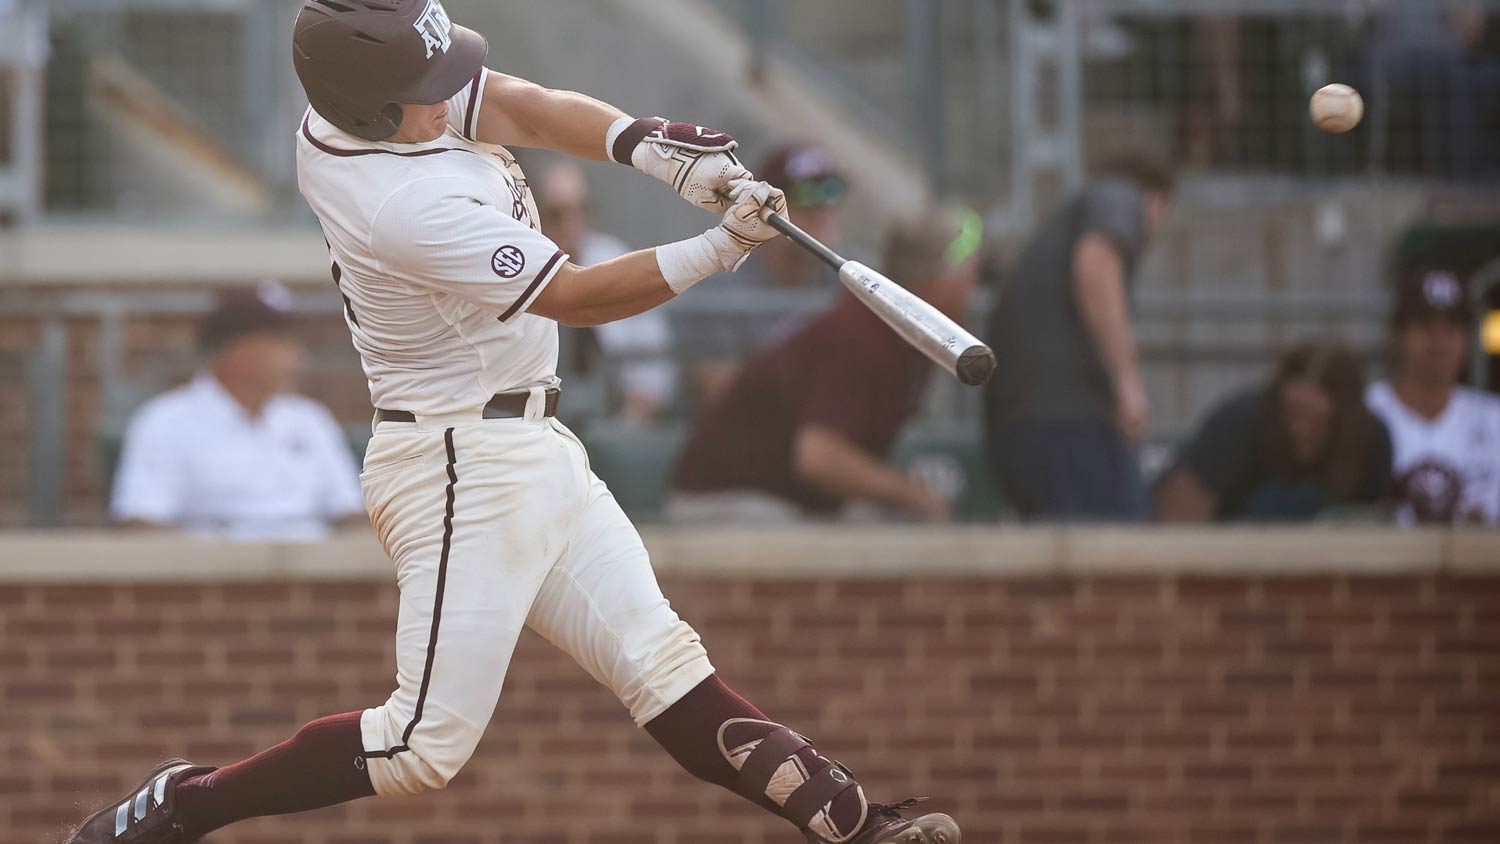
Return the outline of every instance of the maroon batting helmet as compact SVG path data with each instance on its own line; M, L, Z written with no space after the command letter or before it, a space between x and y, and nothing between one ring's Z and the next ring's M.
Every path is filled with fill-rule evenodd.
M381 141L397 133L402 118L401 103L436 104L453 97L480 72L489 47L483 36L473 30L452 24L440 0L305 0L295 26L293 52L295 68L314 111L337 127L366 140Z

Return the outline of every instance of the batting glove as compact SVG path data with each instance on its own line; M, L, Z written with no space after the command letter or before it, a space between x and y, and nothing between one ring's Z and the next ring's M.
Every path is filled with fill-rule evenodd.
M729 193L732 204L725 213L720 225L707 233L719 253L722 266L732 271L738 269L753 250L762 244L777 237L780 233L768 223L770 213L786 214L787 207L786 198L781 189L745 178L733 180Z
M780 233L766 221L771 213L786 213L786 200L782 191L764 182L738 179L731 182L728 193L732 202L719 225L694 238L658 247L656 255L663 278L674 293L680 294L696 283L718 272L737 270L756 247Z
M607 143L611 157L620 163L629 165L669 185L686 201L709 212L724 213L733 203L730 193L734 181L752 176L733 154L738 144L729 134L693 124L669 122L660 118L637 120L622 117L610 130Z

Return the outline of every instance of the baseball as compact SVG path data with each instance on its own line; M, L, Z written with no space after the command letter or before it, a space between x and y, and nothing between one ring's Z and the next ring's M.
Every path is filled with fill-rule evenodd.
M1331 84L1319 89L1311 98L1310 111L1315 124L1323 131L1334 134L1346 133L1356 127L1362 119L1364 112L1364 104L1361 95L1352 87L1342 84Z

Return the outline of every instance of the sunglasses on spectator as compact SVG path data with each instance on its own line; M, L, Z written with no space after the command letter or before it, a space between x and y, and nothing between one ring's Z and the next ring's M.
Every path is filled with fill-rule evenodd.
M789 204L798 207L814 207L840 203L847 193L848 185L842 177L834 176L825 178L794 181L785 191L786 196Z

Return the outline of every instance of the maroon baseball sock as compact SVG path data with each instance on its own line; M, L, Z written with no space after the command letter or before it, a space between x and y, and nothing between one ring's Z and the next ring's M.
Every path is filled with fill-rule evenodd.
M373 795L374 790L362 763L355 765L363 751L359 711L320 719L303 726L292 738L247 760L178 782L174 793L179 819L191 836L200 836L231 823L253 817L293 813L325 807Z
M645 729L684 769L697 778L733 791L738 775L738 768L731 764L720 744L720 729L730 719L746 719L765 723L767 733L776 726L767 716L714 675L705 680L659 716L646 724ZM865 801L859 788L842 793L826 811L833 827L852 836L865 817ZM834 764L819 755L812 746L799 749L795 754L810 775ZM776 815L781 815L781 806L763 794L756 803ZM756 725L744 725L752 731Z

